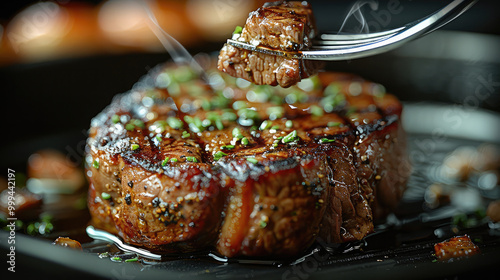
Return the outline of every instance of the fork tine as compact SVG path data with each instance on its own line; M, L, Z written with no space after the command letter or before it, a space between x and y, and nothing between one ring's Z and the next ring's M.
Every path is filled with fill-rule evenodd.
M395 34L388 34L388 35L370 38L360 39L356 40L352 39L344 40L345 39L337 40L314 40L313 43L314 46L343 46L361 44L372 43L377 41L386 39L394 35ZM341 36L345 36L343 35L338 35Z
M328 41L333 40L346 41L350 41L365 40L372 39L389 36L394 34L404 29L406 27L404 26L402 27L401 27L390 30L379 32L363 34L337 34L323 33L318 36L322 40Z

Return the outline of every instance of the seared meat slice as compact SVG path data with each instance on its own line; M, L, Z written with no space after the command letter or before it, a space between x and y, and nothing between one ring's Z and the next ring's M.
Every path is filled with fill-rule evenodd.
M243 41L262 46L289 51L296 51L306 49L310 47L312 38L316 36L316 32L315 20L310 5L304 1L279 1L265 3L264 6L250 13L245 25L242 31L240 39Z
M115 97L111 105L92 120L86 151L87 176L90 183L88 203L94 225L119 235L126 242L161 252L187 252L211 247L227 257L242 256L292 257L304 251L318 238L331 244L362 239L374 230L373 221L382 218L394 209L401 198L409 172L405 154L405 136L400 123L401 105L395 97L384 92L381 86L352 75L335 73L321 73L296 86L287 89L249 84L213 70L208 71L207 75L215 91L186 67L163 67L154 70L137 84L132 91Z
M267 3L257 10L250 13L241 34L234 34L233 38L256 46L260 46L287 51L298 51L308 49L311 45L312 38L316 36L315 22L310 5L306 2L293 1L287 2L281 1ZM286 57L282 57L241 49L225 44L221 50L219 56L218 69L232 76L242 78L260 85L266 84L275 86L288 87L295 84L301 80L315 74L320 66L320 62L307 61Z
M328 172L328 167L324 156L303 156L310 153L310 149L298 149L288 150L283 148L278 151L267 151L260 148L255 148L235 153L221 160L220 164L223 174L228 177L230 188L227 209L217 246L218 251L227 256L245 255L256 256L268 256L287 257L296 252L305 250L313 243L320 229L320 223L326 208L326 202L330 189L327 176Z
M226 43L221 50L219 56L218 69L234 77L242 78L258 85L279 85L286 88L296 84L304 78L316 73L319 67L319 63L314 61L297 59L271 55L243 49L237 48Z

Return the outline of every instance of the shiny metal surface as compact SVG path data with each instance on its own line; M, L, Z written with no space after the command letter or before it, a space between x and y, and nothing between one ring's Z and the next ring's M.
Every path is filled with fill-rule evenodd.
M471 7L478 0L455 0L436 12L422 19L410 23L402 27L387 31L372 34L358 35L327 35L320 37L324 42L319 45L313 45L311 50L296 52L285 52L278 50L257 46L236 40L228 39L226 43L236 47L268 54L308 60L322 60L331 61L346 60L370 56L393 50L410 41L421 37L438 29L456 18Z

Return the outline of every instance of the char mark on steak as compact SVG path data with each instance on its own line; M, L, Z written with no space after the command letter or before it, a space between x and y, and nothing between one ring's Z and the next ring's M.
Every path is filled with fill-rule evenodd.
M246 256L290 257L300 254L319 237L333 244L361 239L373 231L373 222L393 210L402 195L409 170L405 153L405 136L400 123L401 105L395 97L384 92L381 86L353 75L327 72L308 78L308 88L294 86L288 89L247 84L214 69L207 70L207 76L217 90L212 90L189 67L165 66L154 70L129 92L117 96L107 108L92 120L86 151L86 173L90 183L88 203L94 225L119 235L125 242L160 252L187 252L211 247L227 257Z

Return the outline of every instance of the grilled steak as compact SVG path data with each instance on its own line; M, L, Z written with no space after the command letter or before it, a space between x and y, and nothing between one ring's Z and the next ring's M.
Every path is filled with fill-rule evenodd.
M324 72L288 89L254 85L211 69L206 71L211 88L187 67L162 66L144 77L130 92L118 95L106 109L92 120L87 143L87 174L90 184L88 201L94 225L118 234L128 243L163 252L186 252L212 247L225 256L259 256L290 257L301 253L319 237L331 244L361 239L373 231L373 221L392 211L402 196L409 171L405 153L405 136L400 123L401 105L395 97L384 92L381 86L353 75Z
M234 38L243 42L247 42L253 45L286 51L297 51L309 49L312 38L316 36L315 22L310 5L304 1L293 1L268 2L262 7L250 13L245 25L240 34L233 34ZM319 66L318 62L307 61L285 57L280 57L242 49L227 44L220 50L218 69L232 76L242 78L256 84L279 85L283 87L288 87L317 72Z

